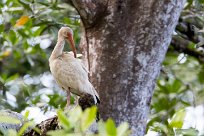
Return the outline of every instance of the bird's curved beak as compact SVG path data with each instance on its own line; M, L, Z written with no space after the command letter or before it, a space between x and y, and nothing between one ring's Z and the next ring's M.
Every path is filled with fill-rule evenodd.
M67 39L69 42L71 46L72 50L74 54L75 59L76 57L76 51L75 44L73 38L73 36L69 33L68 32Z

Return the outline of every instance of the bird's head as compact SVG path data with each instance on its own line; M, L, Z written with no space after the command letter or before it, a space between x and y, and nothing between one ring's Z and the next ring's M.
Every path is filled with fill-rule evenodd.
M75 59L76 57L76 50L74 41L73 36L73 30L71 28L67 27L61 27L61 28L58 32L58 38L62 38L67 40L71 46L72 50L74 54Z

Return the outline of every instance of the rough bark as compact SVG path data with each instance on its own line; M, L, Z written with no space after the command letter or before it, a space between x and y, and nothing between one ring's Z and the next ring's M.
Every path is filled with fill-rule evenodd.
M84 0L71 0L81 17L84 27L84 33L81 42L82 53L84 54L86 64L89 67L91 80L99 94L101 99L100 110L101 117L106 120L108 118L113 118L116 122L118 124L124 121L128 121L132 129L133 135L137 136L141 136L145 134L147 117L156 79L159 73L161 64L165 56L169 44L171 40L172 33L175 28L178 19L183 6L185 4L185 0L113 0L106 1Z
M23 136L44 136L48 135L46 133L51 130L54 130L61 129L60 125L59 124L58 118L59 117L55 116L53 117L41 122L41 123L36 125L35 128L37 128L41 131L40 132L39 134L35 129L32 129L25 133Z

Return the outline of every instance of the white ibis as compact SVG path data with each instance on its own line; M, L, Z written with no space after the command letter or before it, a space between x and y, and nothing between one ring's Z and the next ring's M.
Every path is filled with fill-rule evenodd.
M79 96L81 96L85 94L89 94L93 96L95 103L96 104L100 102L98 93L96 91L93 86L90 82L88 78L88 72L84 65L82 64L80 60L76 58L76 53L75 44L73 38L73 32L71 28L67 27L63 27L59 30L58 34L58 38L57 43L54 49L51 54L51 55L49 59L49 64L51 72L54 77L54 78L60 87L67 92L67 107L70 103L70 92ZM69 41L68 42L71 46L73 53L67 52L63 52L65 41Z

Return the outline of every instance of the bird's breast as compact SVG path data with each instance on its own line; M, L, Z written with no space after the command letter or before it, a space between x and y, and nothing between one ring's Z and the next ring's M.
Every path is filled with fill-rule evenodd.
M92 91L92 86L89 81L88 78L88 74L87 72L79 60L75 58L67 56L67 58L65 53L64 57L58 57L57 59L50 61L50 69L53 76L60 87L65 89L66 90L69 88L71 88L71 92L78 95L81 95L85 93L92 94L94 95Z
M78 80L76 68L73 64L73 63L66 60L63 59L65 58L59 58L55 60L50 63L50 70L54 78L60 87L65 89L66 91L69 88L75 89L76 90L80 90L77 88L78 84Z

